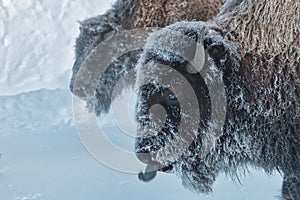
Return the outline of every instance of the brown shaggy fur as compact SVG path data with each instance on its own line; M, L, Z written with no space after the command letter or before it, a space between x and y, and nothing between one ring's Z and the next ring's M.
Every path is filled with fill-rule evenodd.
M155 27L163 27L179 21L185 20L190 21L192 20L203 21L211 20L219 11L225 0L216 0L218 1L210 0L153 0L149 1L139 0L135 0L134 6L135 4L134 12L133 16L122 25L127 28Z
M267 132L268 137L264 142L262 149L257 147L257 155L267 163L271 161L279 165L284 172L288 174L292 170L300 171L300 169L295 169L292 163L300 162L291 158L298 158L298 152L295 154L294 150L298 145L299 132L291 129L296 127L294 124L300 117L300 54L300 5L298 0L283 1L279 0L249 0L242 2L229 12L217 17L216 22L223 30L221 34L224 35L224 39L232 42L237 46L240 57L240 67L237 72L236 76L239 76L239 85L244 94L244 106L248 105L248 109L263 114L260 118L265 120L265 122L274 122L272 129L277 130L271 134ZM257 142L261 139L263 135L257 135ZM283 138L289 139L293 142L288 142ZM251 116L256 115L250 111ZM258 121L256 124L264 123ZM239 107L243 107L240 103ZM290 159L290 163L286 161Z
M300 5L299 0L228 0L219 15L210 22L202 23L182 22L176 23L151 35L148 40L140 61L139 71L137 75L140 79L145 76L146 72L142 70L145 63L167 63L177 70L182 70L184 75L189 76L184 70L186 64L180 64L180 59L173 55L155 49L155 45L164 44L174 47L178 47L178 40L174 40L168 29L191 35L203 42L206 51L221 71L225 86L227 103L226 116L222 136L218 138L217 144L204 159L197 158L197 145L192 146L173 166L177 175L181 177L185 186L190 189L197 192L209 192L214 181L218 174L222 172L235 176L238 168L247 169L247 164L262 168L267 172L280 171L284 176L282 191L282 199L287 200L300 200L300 57ZM147 152L159 149L159 143L164 137L157 136L149 139L146 137L138 140L136 146L137 152ZM170 156L158 156L154 155L146 160L151 165L166 164ZM201 78L197 79L189 78L195 88L202 87ZM154 77L158 79L164 74L149 72L147 79ZM141 98L139 104L144 105L148 96ZM172 155L176 153L177 146L167 154ZM148 109L146 105L140 107L141 112ZM210 84L218 83L218 79L214 79ZM198 143L203 144L203 140L200 136ZM167 129L163 132L168 134L172 132ZM147 119L147 113L140 118ZM141 94L146 94L147 89ZM153 70L157 65L153 64ZM212 135L214 133L204 132ZM190 126L194 125L191 121Z
M251 68L251 73L258 71L259 66L264 65L267 73L272 74L277 73L274 68L274 63L277 59L292 72L296 72L296 67L299 62L300 54L300 5L298 0L284 1L273 1L264 0L254 3L244 1L231 12L222 16L217 19L217 23L224 28L225 38L239 44L239 51L242 57L245 57L247 63L247 55L251 54L254 59L254 62L262 62L258 60L266 59L269 62L265 63L258 63ZM259 73L255 73L261 81L261 72Z
M248 102L261 100L262 106L262 112L267 112L271 116L275 117L279 114L270 111L277 111L288 112L288 108L294 107L296 105L285 105L287 110L283 111L282 101L295 102L295 97L300 97L300 68L299 64L300 58L300 5L298 0L284 1L276 0L278 1L263 0L257 1L244 1L230 12L218 17L215 21L223 30L224 38L237 44L242 63L240 70L241 76L247 77L248 85L244 84L244 91L249 91L246 96Z
M142 28L147 27L164 27L173 23L185 20L189 21L196 20L211 20L219 11L225 0L117 0L113 5L111 9L104 14L84 20L81 24L80 30L80 34L76 41L76 60L73 67L73 72L70 85L70 89L74 94L86 99L93 99L93 97L88 97L78 90L73 88L77 73L82 64L93 49L113 34L110 34L116 30L126 32L126 29ZM97 109L97 113L105 112L109 109L111 98L111 92L114 86L114 84L122 74L122 73L133 68L138 58L138 55L132 55L111 64L111 69L116 73L107 75L110 80L103 80L103 83L100 81L97 91L99 94L99 100L101 107Z
M204 159L200 159L192 148L175 164L174 169L178 175L182 177L186 186L197 192L209 192L214 181L219 172L224 171L235 176L237 167L245 167L249 163L255 166L261 167L268 172L279 170L283 172L284 178L282 197L286 200L300 199L300 137L299 133L300 127L300 9L299 0L228 0L219 15L214 18L224 1L202 0L118 0L106 14L85 20L82 24L80 36L77 40L76 51L76 62L73 68L73 81L82 63L90 52L94 48L105 39L105 34L115 29L127 29L149 27L163 27L176 22L185 20L190 21L196 20L211 21L205 24L205 31L194 31L203 41L206 51L212 58L221 70L226 88L227 112L223 135L219 139L217 145ZM133 55L126 57L127 61L121 59L110 66L112 70L105 74L104 79L99 82L96 93L97 104L96 109L97 115L109 110L111 99L111 92L120 76L134 67L139 56ZM201 27L193 27L191 22L182 22L171 26L183 30L190 31ZM151 149L150 143L146 141L137 144L141 151ZM163 158L150 158L159 163ZM165 59L169 56L158 55ZM195 85L199 83L195 77ZM142 74L136 74L141 79ZM171 35L165 35L166 39ZM71 81L71 91L73 86ZM143 54L147 54L146 50Z

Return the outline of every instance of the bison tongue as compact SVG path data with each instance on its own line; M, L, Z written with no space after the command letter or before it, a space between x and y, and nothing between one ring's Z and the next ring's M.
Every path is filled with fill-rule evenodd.
M158 169L158 165L154 163L148 163L147 167L146 168L145 172L140 172L138 175L139 180L144 182L148 182L154 179L157 173Z

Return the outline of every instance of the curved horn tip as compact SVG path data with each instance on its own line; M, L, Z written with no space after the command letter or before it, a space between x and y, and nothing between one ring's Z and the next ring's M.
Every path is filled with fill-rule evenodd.
M203 44L197 44L196 47L194 58L188 63L187 68L187 72L191 74L195 74L200 72L204 67L206 60L206 56L204 46Z

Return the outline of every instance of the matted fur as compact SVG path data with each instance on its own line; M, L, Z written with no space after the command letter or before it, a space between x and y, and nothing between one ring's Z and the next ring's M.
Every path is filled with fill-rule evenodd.
M105 14L90 18L80 22L80 34L76 41L75 55L76 59L73 68L73 72L70 85L71 91L77 95L83 97L73 88L77 73L82 64L94 48L112 35L116 31L123 31L128 29L132 29L150 27L164 27L173 23L184 20L205 20L203 21L211 20L219 11L225 0L143 0L117 0ZM114 85L123 74L133 68L137 61L139 54L135 55L132 55L125 58L119 58L116 62L112 63L110 67L115 74L110 74L108 79L99 82L99 86L97 88L97 98L96 107L97 114L99 114L107 112L111 104L111 93ZM92 100L89 104L94 105L94 97L84 97L85 100ZM104 82L110 82L109 86L103 85ZM109 66L103 66L104 69Z
M217 1L211 0L153 0L151 1L135 0L135 11L132 17L128 22L130 26L125 26L130 28L151 27L163 27L179 21L187 20L188 21L194 20L199 21L204 21L211 20L219 12L221 7L225 2L225 0L219 0Z
M197 38L201 38L206 51L214 61L223 74L223 80L226 88L227 108L226 119L223 129L223 133L216 145L210 152L205 159L198 159L197 154L197 148L190 148L174 165L174 172L180 177L187 188L197 192L210 192L213 183L220 172L224 172L232 176L236 176L238 169L246 170L248 165L262 168L269 173L277 170L284 174L284 180L282 192L282 198L286 200L295 199L300 199L300 86L300 5L298 0L283 1L279 0L234 0L226 3L218 16L212 21L200 25L190 22L180 22L165 28L179 31L185 34L189 32L198 34ZM146 49L142 55L140 62L141 69L145 63L162 59L165 63L172 63L177 59L161 52L156 53L155 49ZM172 41L165 30L150 35L147 45L151 46L155 43ZM139 151L143 153L143 149L149 149L146 141L139 140L137 146ZM150 162L164 163L167 158L159 157L151 157ZM139 69L138 77L143 77L144 73ZM197 82L193 82L193 86L197 87ZM201 136L198 143L201 144ZM150 56L155 54L156 58Z
M76 44L76 62L73 68L73 77L75 77L80 65L93 48L105 39L105 34L115 30L119 31L125 28L140 28L148 26L154 26L163 27L175 23L165 29L173 29L186 34L185 30L194 34L198 34L196 38L201 39L206 51L215 62L216 66L221 70L226 89L227 107L226 120L223 128L224 132L218 140L216 145L203 160L198 157L196 152L200 149L201 145L189 149L174 165L174 172L180 177L187 188L197 192L207 193L212 191L212 185L220 172L224 172L234 177L239 169L246 170L248 165L261 168L271 174L275 169L285 175L282 190L282 198L286 200L300 199L300 75L300 29L300 6L298 0L228 0L217 17L213 18L223 1L216 2L208 0L198 1L194 0L176 1L156 1L118 0L106 14L89 19L82 22L81 32ZM110 103L110 88L117 79L113 74L107 74L109 85L100 84L96 96L98 103L105 106L96 108L96 112L100 113L108 110ZM112 66L113 68L128 69L134 67L138 57L128 57L130 66L123 66L122 61ZM163 30L150 36L148 42L154 41L159 42L158 38L167 40L170 36L163 34L167 32ZM194 26L193 22L184 22L174 23L181 20L210 20L210 22L202 23L201 27ZM151 61L152 57L147 57L150 51L144 50L139 63L143 64L146 58ZM138 150L151 149L148 142L137 144ZM162 53L161 57L167 62L177 60ZM153 157L150 162L163 162L165 158ZM192 83L197 88L197 77ZM138 78L142 78L144 74L137 74ZM201 144L201 138L194 143ZM205 7L210 9L207 13Z

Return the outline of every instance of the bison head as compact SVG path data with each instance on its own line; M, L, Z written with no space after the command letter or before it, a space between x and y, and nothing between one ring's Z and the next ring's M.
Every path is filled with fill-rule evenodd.
M175 24L159 31L152 33L148 39L142 55L138 63L137 70L137 79L136 83L139 87L137 110L138 136L135 147L137 158L148 165L145 174L140 173L138 177L142 180L147 181L155 177L156 171L173 171L182 176L191 176L182 180L195 179L194 174L197 180L187 181L195 190L207 192L214 179L214 175L209 177L205 171L199 172L200 163L209 153L222 131L222 123L224 122L226 106L225 100L224 87L222 80L222 74L215 65L213 60L204 48L203 37L207 29L203 23L193 22ZM207 162L203 167L207 166ZM204 180L199 181L199 178Z

